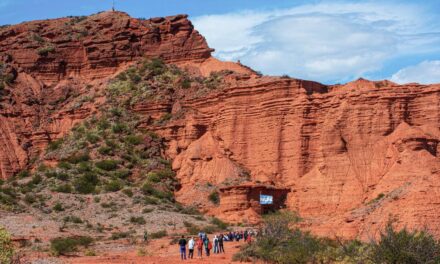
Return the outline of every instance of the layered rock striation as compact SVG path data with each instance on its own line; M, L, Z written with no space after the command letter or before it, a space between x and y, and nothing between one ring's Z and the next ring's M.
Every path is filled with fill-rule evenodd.
M143 125L160 133L167 141L167 156L173 159L173 166L181 185L175 196L182 203L195 205L207 212L229 221L242 221L259 218L254 202L238 202L252 193L252 186L267 186L273 190L288 190L285 205L288 209L297 211L305 219L303 226L321 235L367 238L374 235L391 217L395 217L401 227L420 228L427 226L439 236L440 186L440 85L398 84L387 81L374 82L362 79L343 85L323 85L315 82L286 78L261 76L240 64L220 62L210 56L211 50L184 15L139 21L119 12L106 12L86 18L69 18L25 23L0 30L0 50L7 82L0 94L0 178L8 178L24 168L32 166L32 159L39 157L48 143L68 132L75 123L95 113L102 103L102 89L114 75L139 59L159 57L195 75L209 76L214 71L232 71L221 76L222 84L205 93L175 87L169 92L183 95L136 103L133 110L153 120ZM217 190L225 190L223 199L217 206L206 198ZM171 119L163 125L153 121L170 114ZM239 189L246 185L246 193Z

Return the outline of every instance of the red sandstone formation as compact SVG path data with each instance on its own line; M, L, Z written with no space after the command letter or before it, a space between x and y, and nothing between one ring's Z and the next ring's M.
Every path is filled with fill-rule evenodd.
M128 64L143 57L160 57L169 62L197 63L209 59L212 50L207 45L205 40L193 27L186 15L144 20L130 18L127 14L118 12L105 12L90 17L68 18L30 22L4 28L0 30L0 51L2 62L12 69L15 80L0 96L0 178L9 177L24 167L43 150L48 141L70 130L73 124L93 113L95 106L85 103L72 102L77 97L90 93L90 88L94 87L99 97L99 87L113 74Z
M288 188L286 203L288 209L297 211L305 219L304 226L321 235L339 235L347 238L372 236L392 215L398 219L400 226L421 228L428 225L436 235L440 235L440 221L437 213L440 209L440 155L440 85L398 85L388 81L374 82L361 79L344 85L327 86L313 82L279 77L261 77L251 70L238 64L221 62L210 56L210 49L185 16L139 20L133 19L122 13L106 12L83 20L66 18L54 20L30 22L0 30L0 53L15 81L3 91L0 100L0 174L2 178L9 177L30 164L30 160L44 150L47 142L69 131L73 124L93 113L100 103L100 92L107 79L141 57L161 57L186 69L193 74L209 75L211 71L230 70L236 72L225 76L225 87L200 97L189 95L178 101L144 102L133 107L137 112L156 118L167 112L175 113L184 110L185 115L162 126L153 127L167 140L168 148L167 155L174 160L173 165L182 186L176 194L177 199L186 204L195 204L207 212L229 221L250 221L259 220L255 204L245 199L255 200L253 186L269 186L274 190ZM220 207L214 205L205 198L218 188L222 188ZM78 105L77 97L96 92L98 100Z

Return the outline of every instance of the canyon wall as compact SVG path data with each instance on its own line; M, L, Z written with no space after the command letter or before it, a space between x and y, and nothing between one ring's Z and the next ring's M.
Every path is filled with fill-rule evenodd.
M398 84L387 81L374 82L361 79L344 85L327 86L314 82L286 78L261 76L240 64L220 62L210 56L212 51L185 15L139 21L119 12L107 12L86 18L67 18L45 21L36 21L0 29L0 52L4 66L14 78L0 94L0 178L6 178L31 165L48 143L68 132L74 124L96 112L97 107L103 103L102 91L109 79L135 61L145 57L160 57L192 73L207 76L213 71L228 70L234 71L224 77L223 87L199 96L189 94L179 99L170 99L154 102L141 102L132 108L138 113L156 119L167 113L177 116L164 125L144 124L164 137L168 146L167 154L173 162L181 187L176 193L177 200L188 205L195 205L208 213L229 221L245 221L258 218L258 213L241 200L246 196L233 186L267 186L289 190L285 204L288 209L297 211L304 219L303 226L321 235L367 238L373 236L391 217L395 217L401 227L420 228L428 226L436 235L440 235L440 180L440 85ZM232 187L218 207L208 200L207 196L219 188ZM92 94L95 99L91 101L81 99Z
M183 185L176 197L187 204L206 190L206 184L223 185L234 179L240 179L240 167L251 172L247 181L291 188L286 205L299 213L306 220L303 225L322 235L339 235L345 237L370 237L391 218L397 218L400 226L417 227L429 226L435 233L439 234L438 210L440 166L439 150L440 134L440 85L399 85L389 82L372 82L361 79L345 85L324 87L314 83L297 80L263 77L236 83L221 93L198 100L181 102L182 106L194 110L182 126L170 126L167 137L172 139L170 153L175 155L174 166ZM244 220L254 213L243 213L249 208L244 208L231 215L229 207L212 209L206 204L207 210L234 220L238 214Z

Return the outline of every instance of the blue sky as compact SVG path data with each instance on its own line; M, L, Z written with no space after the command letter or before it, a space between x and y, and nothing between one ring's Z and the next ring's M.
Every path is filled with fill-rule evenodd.
M415 1L319 1L251 0L116 0L117 9L128 13L134 17L156 17L184 13L189 14L196 27L207 39L210 46L216 50L215 56L224 60L240 61L266 74L277 75L287 74L293 77L320 81L324 83L341 83L362 77L375 80L390 79L399 83L415 82L426 83L440 83L440 8L440 1L435 0ZM13 24L28 20L53 18L71 15L86 15L110 9L112 0L0 0L0 24Z

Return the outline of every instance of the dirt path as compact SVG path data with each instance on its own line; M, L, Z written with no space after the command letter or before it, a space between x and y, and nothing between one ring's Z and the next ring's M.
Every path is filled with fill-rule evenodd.
M165 263L169 264L180 263L210 263L221 264L238 263L236 262L232 262L232 258L233 254L239 251L239 248L242 242L225 242L225 254L211 254L210 258L204 255L202 259L197 259L197 256L191 260L182 261L180 258L178 246L169 244L170 239L160 239L154 241L143 247L138 247L138 250L120 253L106 253L102 256L90 257L84 257L68 258L64 259L67 263L76 264L139 264L147 263L156 264ZM138 253L139 249L143 249L147 255L138 257Z

